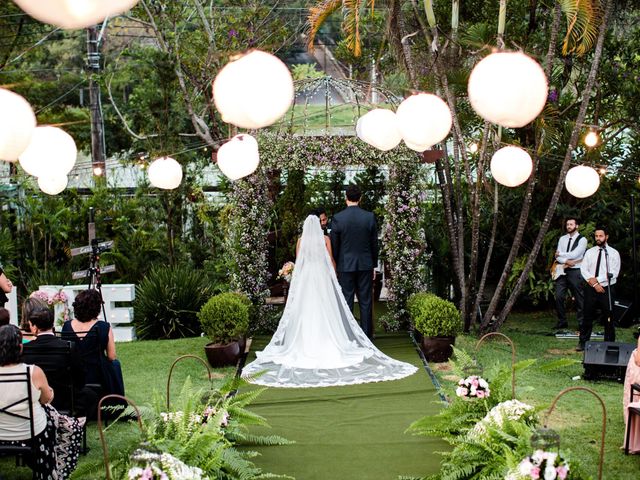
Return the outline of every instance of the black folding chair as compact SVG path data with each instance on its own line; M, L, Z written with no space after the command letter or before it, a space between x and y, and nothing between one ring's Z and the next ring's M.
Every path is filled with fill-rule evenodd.
M19 389L20 384L24 384L26 391L25 396L20 398L12 403L5 405L0 405L0 422L3 415L22 419L29 420L31 439L35 437L34 413L33 408L31 385L31 369L27 365L26 372L12 373L4 373L0 374L0 382L2 389L9 388L9 384L17 384ZM34 445L30 444L31 442L26 441L20 445L4 445L0 443L0 456L14 456L16 460L16 466L29 466L28 460L35 459L36 454ZM28 403L28 416L21 415L10 411L11 408L26 402Z

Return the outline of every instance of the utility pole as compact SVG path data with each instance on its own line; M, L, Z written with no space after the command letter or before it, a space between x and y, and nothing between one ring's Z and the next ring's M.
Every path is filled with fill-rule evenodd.
M100 50L102 38L107 21L105 20L99 32L99 26L94 26L87 28L87 70L90 76L89 81L89 102L91 118L91 146L92 168L94 175L106 177L106 152L104 132L104 124L102 112L100 86L96 79L97 75L101 70L100 59Z

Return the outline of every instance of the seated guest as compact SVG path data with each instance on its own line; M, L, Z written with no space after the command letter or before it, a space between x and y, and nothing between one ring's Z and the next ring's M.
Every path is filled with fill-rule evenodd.
M101 395L114 394L124 395L124 385L120 365L116 357L116 350L113 332L109 323L105 321L98 321L97 318L100 313L102 304L100 293L92 288L81 292L76 296L73 305L75 319L65 322L62 328L63 339L75 341L84 366L86 384L99 384L102 388Z
M54 324L54 318L52 310L46 306L37 306L29 310L28 320L31 331L36 338L24 346L23 353L23 362L41 367L48 379L49 383L58 394L51 404L59 411L71 412L74 416L85 417L94 412L97 404L97 393L90 389L85 387L85 373L74 344L56 337L53 330ZM72 406L72 392L74 401Z
M7 325L10 323L10 311L4 308L0 308L0 326Z
M33 478L44 480L55 477L57 458L55 449L56 435L56 429L52 417L48 415L43 405L50 402L54 398L53 390L49 385L43 371L38 366L30 366L33 416L35 437L31 438L30 421L4 413L0 413L0 445L30 445L35 446L36 458L32 459ZM26 372L27 365L19 362L22 348L22 340L20 330L12 325L0 326L0 374L17 374ZM12 413L29 417L29 407L27 402L20 402L27 394L26 385L19 383L6 383L0 389L0 407L16 403L8 410ZM0 377L5 380L10 378L6 377Z
M638 338L638 343L637 348L633 351L628 363L625 377L623 399L623 411L625 423L625 441L626 439L626 427L629 420L629 416L627 408L630 401L631 384L636 383L640 384L640 338ZM631 427L631 433L629 443L629 451L632 453L640 453L640 419L637 417L632 417L633 423ZM640 406L640 393L637 393L633 400L636 406Z
M47 302L39 298L33 297L29 297L23 302L22 307L20 327L23 337L23 343L27 343L35 338L35 337L31 331L29 323L29 318L31 314L31 311L36 309L40 310L45 308L49 308Z

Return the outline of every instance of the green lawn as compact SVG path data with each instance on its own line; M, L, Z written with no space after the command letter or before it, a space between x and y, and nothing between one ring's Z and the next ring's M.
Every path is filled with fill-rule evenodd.
M532 386L530 390L524 389L519 394L520 399L538 405L549 405L557 393L568 386L579 385L594 389L604 399L608 413L604 479L640 479L640 457L625 457L620 449L623 440L622 397L622 384L610 381L588 382L571 378L583 374L582 365L577 365L544 375L532 368L516 380L519 387ZM154 390L164 395L169 367L176 357L186 354L203 355L203 346L208 342L203 337L168 341L145 341L117 344L118 354L123 366L127 395L140 404L150 403ZM562 445L568 445L584 466L596 474L597 469L601 420L600 407L595 398L584 392L572 392L562 398L548 425L560 432ZM564 357L582 359L575 351L576 340L560 340L548 335L556 319L548 313L522 315L513 314L502 330L516 344L518 360L533 358L548 360ZM72 479L104 478L102 455L96 426L92 423L88 430L89 454L81 458L79 467ZM125 448L138 439L135 423L111 425L105 434L112 453ZM177 390L187 374L192 376L194 383L205 385L207 381L205 369L193 360L186 360L176 368L173 392ZM481 349L478 359L485 365L498 361L510 362L510 351L505 343L489 342ZM15 469L11 461L7 459L0 462L0 472L4 480L32 478L27 468ZM457 346L472 351L477 337L463 336L457 339ZM633 342L631 330L618 330L618 341ZM433 365L434 369L443 383L447 374L445 365ZM232 369L214 372L218 382L223 373L230 373ZM422 415L416 411L416 420Z

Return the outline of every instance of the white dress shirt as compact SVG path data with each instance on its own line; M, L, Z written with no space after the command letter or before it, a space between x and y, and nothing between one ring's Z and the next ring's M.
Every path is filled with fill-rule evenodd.
M595 277L600 285L604 287L615 284L619 273L621 264L619 252L615 249L607 244L602 253L598 276L595 275L597 263L600 247L595 246L586 251L581 266L581 273L586 282L591 278ZM607 277L607 261L609 273L613 275L610 281Z
M573 249L575 240L578 238L579 232L575 231L573 235L566 234L560 237L556 251L560 254L556 257L557 263L564 264L568 260L576 261L576 264L572 267L567 268L580 268L582 260L585 254L587 247L587 240L583 235L578 242L578 246ZM570 238L572 239L570 249L567 250L568 243Z

